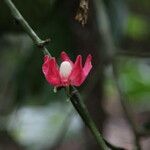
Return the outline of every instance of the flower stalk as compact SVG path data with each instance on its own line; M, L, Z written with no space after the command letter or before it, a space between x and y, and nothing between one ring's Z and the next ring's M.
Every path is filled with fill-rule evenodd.
M71 87L67 89L67 93L69 89L69 93L66 94L68 95L71 102L74 107L79 114L82 119L83 120L85 124L89 129L92 133L96 140L101 150L107 150L108 148L102 136L97 128L90 115L81 97L79 92L78 91L75 87L71 86Z

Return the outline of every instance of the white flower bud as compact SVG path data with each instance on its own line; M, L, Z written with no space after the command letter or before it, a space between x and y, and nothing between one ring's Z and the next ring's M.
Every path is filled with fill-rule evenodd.
M60 66L60 75L63 77L67 78L70 74L72 70L72 64L71 66L70 62L66 61L63 61Z

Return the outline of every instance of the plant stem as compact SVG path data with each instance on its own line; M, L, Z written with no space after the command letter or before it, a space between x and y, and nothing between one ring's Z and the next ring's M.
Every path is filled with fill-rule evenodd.
M71 102L81 117L86 125L90 130L94 136L98 144L101 149L102 150L107 150L108 148L102 136L98 130L89 113L79 93L75 88L76 87L71 87L69 95Z
M14 17L18 24L19 23L25 31L31 38L35 44L36 45L43 50L45 54L49 55L51 58L51 55L45 46L46 43L47 45L48 40L43 41L43 39L42 41L30 26L24 18L20 13L16 7L12 2L11 0L4 0L4 1L9 8L13 17Z

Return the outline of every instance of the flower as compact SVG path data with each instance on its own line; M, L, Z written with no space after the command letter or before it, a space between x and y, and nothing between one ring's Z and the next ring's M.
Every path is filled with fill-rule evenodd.
M69 57L65 52L62 52L61 55L62 62L60 65L60 67L57 65L55 57L51 57L47 55L45 55L44 60L44 62L42 66L42 70L48 83L56 87L68 86L71 85L75 86L79 86L83 83L90 71L92 67L91 61L92 57L90 54L87 56L84 67L82 67L82 56L80 55L77 56L75 63L72 62Z

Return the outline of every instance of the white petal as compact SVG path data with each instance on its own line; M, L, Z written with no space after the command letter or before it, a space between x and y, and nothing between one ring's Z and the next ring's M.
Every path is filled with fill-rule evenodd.
M67 78L70 74L72 70L72 64L71 66L70 62L66 61L63 61L60 66L60 75L63 77Z

